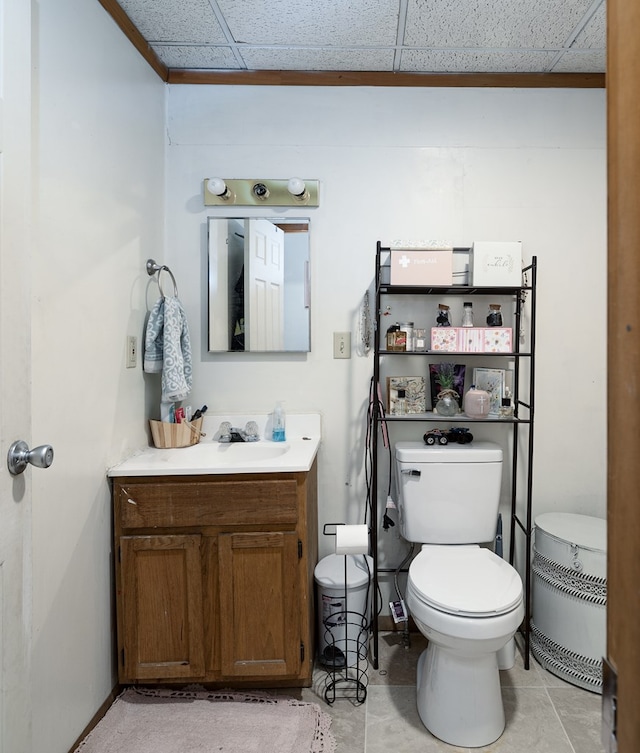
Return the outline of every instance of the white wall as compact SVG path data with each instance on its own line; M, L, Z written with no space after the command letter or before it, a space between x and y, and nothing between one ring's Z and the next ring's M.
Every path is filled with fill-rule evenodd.
M167 172L167 258L176 274L190 320L195 350L193 404L207 403L212 411L266 412L280 398L290 411L319 410L323 416L323 442L319 458L320 522L361 521L364 504L363 470L365 415L373 358L332 359L332 331L352 330L355 350L360 303L373 278L376 240L448 238L458 245L469 245L475 240L522 240L526 260L537 254L539 267L538 307L537 410L534 489L535 513L556 509L605 516L605 445L606 199L605 94L603 90L415 89L170 86L169 90ZM312 241L312 351L307 356L213 355L206 353L206 217L232 213L202 206L202 181L206 176L284 178L296 175L321 180L321 208L308 210L236 210L236 214L310 216ZM406 551L396 531L383 534L383 561L395 568ZM331 541L320 541L322 555L330 551Z
M98 3L81 0L40 0L35 20L34 178L33 325L33 443L52 443L56 456L49 470L29 469L33 487L33 751L66 753L116 684L112 608L111 503L105 472L126 450L146 442L145 382L140 368L127 370L124 364L126 334L142 335L148 279L143 265L149 256L163 257L163 216L165 87Z

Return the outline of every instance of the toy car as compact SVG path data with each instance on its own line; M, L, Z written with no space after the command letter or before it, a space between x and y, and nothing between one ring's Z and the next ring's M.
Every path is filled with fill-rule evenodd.
M473 442L473 437L468 428L462 427L454 427L446 431L447 438L449 442L461 444L467 444Z
M425 443L430 446L437 443L441 445L447 445L449 441L445 433L438 429L432 429L424 434L423 438Z

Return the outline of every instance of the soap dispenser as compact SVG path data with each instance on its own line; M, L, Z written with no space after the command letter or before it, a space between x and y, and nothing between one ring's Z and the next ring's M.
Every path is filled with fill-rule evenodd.
M282 442L286 441L285 428L285 414L281 402L277 402L273 415L273 419L272 440L275 442Z

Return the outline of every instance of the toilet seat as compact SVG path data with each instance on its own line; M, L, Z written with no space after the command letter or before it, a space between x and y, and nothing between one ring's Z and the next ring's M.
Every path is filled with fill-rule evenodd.
M522 582L516 570L504 560L488 549L477 546L455 545L426 545L409 566L409 576L414 596L429 606L445 613L469 617L489 617L508 613L522 603Z

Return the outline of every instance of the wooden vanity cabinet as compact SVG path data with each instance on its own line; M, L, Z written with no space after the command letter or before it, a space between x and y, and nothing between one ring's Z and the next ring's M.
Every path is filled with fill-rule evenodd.
M195 681L213 684L262 687L310 685L314 647L314 568L317 561L317 479L315 462L310 472L262 474L136 477L113 477L116 607L119 679L123 683L182 683Z

